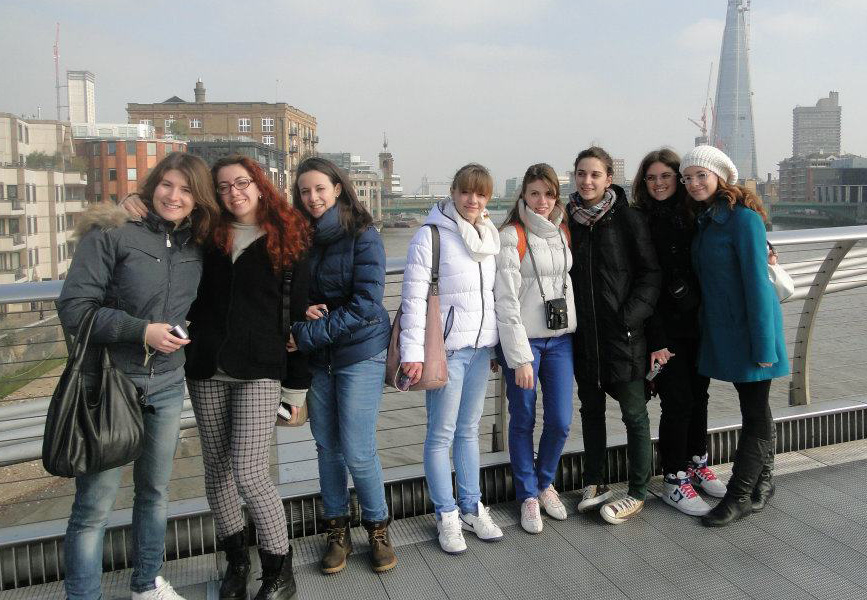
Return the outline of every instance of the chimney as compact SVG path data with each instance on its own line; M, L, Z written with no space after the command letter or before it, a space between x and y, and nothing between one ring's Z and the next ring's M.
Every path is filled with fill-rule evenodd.
M195 100L196 103L206 103L205 96L206 91L200 78L198 80L194 88Z

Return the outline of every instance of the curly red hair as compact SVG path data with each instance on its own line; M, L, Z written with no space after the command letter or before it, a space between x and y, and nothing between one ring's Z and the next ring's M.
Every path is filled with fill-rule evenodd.
M719 178L717 195L726 202L732 210L735 205L739 203L756 212L761 216L763 221L767 222L768 219L767 212L760 198L750 189L744 186L726 183L722 178Z
M265 231L266 249L275 272L289 267L303 256L311 245L312 230L308 220L297 210L291 206L284 195L277 190L257 163L248 157L239 155L233 155L219 159L213 166L211 171L216 187L218 170L230 165L240 165L247 171L251 179L257 186L261 194L256 211L257 224ZM235 217L220 203L220 218L213 232L213 244L227 255L231 254L233 239L232 225Z

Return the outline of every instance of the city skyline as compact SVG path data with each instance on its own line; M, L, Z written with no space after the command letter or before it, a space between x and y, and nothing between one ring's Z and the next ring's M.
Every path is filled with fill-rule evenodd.
M66 3L42 0L22 5L1 1L5 17L0 27L0 47L5 51L0 74L9 84L0 97L0 111L54 116L54 72L51 54L56 20L60 22L61 71L87 69L97 76L96 100L100 122L125 122L127 102L158 102L175 95L193 101L193 83L201 76L213 101L284 101L318 118L321 152L348 151L374 163L385 131L407 194L414 192L425 174L432 181L448 180L459 165L475 159L490 167L500 189L507 178L520 176L529 164L546 160L563 173L579 150L596 141L626 161L626 176L630 178L644 152L665 144L685 153L698 131L686 118L700 116L710 63L718 64L726 1L667 3L654 8L636 0L608 4L552 1L528 5L510 0L467 3L445 0L435 3L362 0L351 4L312 6L293 0L274 8L267 2L249 2L240 14L234 6L189 2L180 7L158 0L144 15L129 2ZM859 26L867 15L867 4L853 0L769 0L753 3L750 58L759 178L777 171L777 162L791 155L793 107L812 105L830 90L840 91L843 108L843 152L867 154L867 86L859 60ZM265 23L286 23L285 33L265 33L256 28Z

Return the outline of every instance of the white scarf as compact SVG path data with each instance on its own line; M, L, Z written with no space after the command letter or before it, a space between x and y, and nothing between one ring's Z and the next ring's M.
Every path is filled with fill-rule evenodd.
M471 258L476 262L482 262L486 257L497 255L500 249L499 233L492 222L485 213L477 219L476 224L471 224L460 215L451 199L447 199L440 208L444 215L452 219L457 225L457 229Z

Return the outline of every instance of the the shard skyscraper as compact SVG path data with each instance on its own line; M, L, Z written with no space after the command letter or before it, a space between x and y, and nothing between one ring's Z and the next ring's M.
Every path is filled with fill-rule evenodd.
M738 168L741 179L757 178L757 161L756 156L749 63L748 22L749 0L729 0L718 71L718 80L716 90L715 113L712 139L714 144L728 154Z

